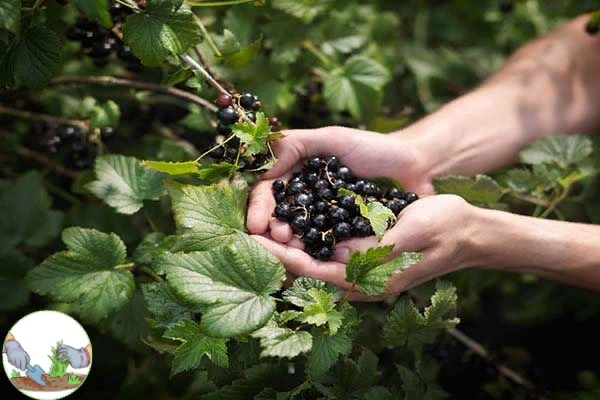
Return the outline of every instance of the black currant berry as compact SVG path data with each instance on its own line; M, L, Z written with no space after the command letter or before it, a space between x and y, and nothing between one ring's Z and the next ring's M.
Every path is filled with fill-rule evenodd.
M78 41L82 40L83 39L85 35L85 31L76 26L71 26L67 31L66 35L69 40Z
M225 155L225 148L222 146L215 148L210 154L211 157L218 160L223 158Z
M313 227L309 227L306 231L303 237L303 242L306 244L312 244L316 243L320 241L321 235L319 230Z
M305 190L305 185L303 182L299 181L294 181L289 184L287 190L288 195L296 195L300 193Z
M226 149L226 156L231 158L234 159L237 157L238 153L238 148L234 147L230 147Z
M299 205L307 206L311 205L314 201L314 198L312 194L301 193L297 195L296 194L295 203Z
M363 194L364 192L364 188L366 184L367 183L363 180L360 180L355 183L355 189L354 191L358 194Z
M92 48L88 54L90 57L95 58L105 58L109 56L113 49L113 46L109 40L106 40L102 42L97 44Z
M291 223L290 224L291 227L293 232L297 234L304 234L304 233L308 226L308 222L306 218L302 215L297 215L299 216L294 217Z
M503 1L499 4L499 8L502 13L509 13L513 11L514 7L514 5L512 1Z
M332 188L335 192L336 191L344 186L344 181L340 179L335 179L337 180L333 180L332 184Z
M233 107L224 107L219 110L218 115L219 120L224 124L229 125L236 123L239 117L238 113L235 111Z
M276 206L274 211L275 215L275 217L279 220L286 222L290 220L292 214L290 205L285 203L281 203Z
M317 157L312 157L314 158L309 159L305 166L308 170L315 171L319 171L321 167L321 159Z
M404 195L404 199L410 204L417 200L418 200L418 196L416 193L412 192L406 192Z
M285 193L286 192L280 192L275 194L275 199L277 203L279 203L283 202L286 198L287 197Z
M338 204L345 209L349 211L355 210L354 209L355 205L355 201L353 197L351 196L343 196L338 198Z
M342 222L346 221L349 217L350 216L347 210L343 208L335 208L330 212L329 216L332 222L336 223L338 222Z
M334 194L332 190L330 189L322 189L317 192L317 196L319 199L331 201L334 197Z
M318 179L318 174L316 173L308 173L304 178L305 182L310 186L314 186Z
M42 120L35 120L33 121L32 121L29 127L29 134L32 135L36 136L40 136L44 134L48 131L49 127L48 123L46 121Z
M352 179L354 177L353 176L349 168L342 166L343 167L339 167L337 172L337 176L339 179L347 181Z
M321 214L325 212L328 208L328 204L324 201L318 201L314 203L314 208L316 212Z
M107 126L102 128L101 128L100 132L101 138L103 142L108 142L112 140L114 138L115 134L115 129L111 126Z
M282 192L285 188L285 183L281 180L275 180L272 185L272 187L273 191L277 193Z
M227 135L231 133L232 131L231 127L228 125L227 125L220 122L217 125L217 132L222 135Z
M371 227L369 223L365 218L359 217L359 219L355 221L353 221L353 234L358 237L365 237L369 236L371 231Z
M61 138L57 135L49 135L45 140L44 144L48 151L54 153L56 152L62 143L61 142Z
M260 110L262 106L262 102L258 100L256 100L252 105L251 109L254 111L256 111Z
M335 241L334 237L332 233L333 232L327 232L322 235L322 243L326 246L331 247L334 245Z
M370 183L366 183L363 188L362 192L367 196L374 196L376 195L378 191L376 186L374 184Z
M278 118L274 116L272 116L268 118L268 122L270 126L276 127L280 125L280 122Z
M401 198L403 197L403 193L400 189L396 188L390 188L387 193L387 197L390 198Z
M332 259L331 258L333 254L333 250L331 247L323 246L317 250L316 254L316 258L323 261L328 261L326 260Z
M139 61L131 51L131 50L128 45L122 44L121 45L117 47L117 57L122 61L130 63L139 62Z
M337 157L333 156L327 160L327 168L329 172L336 172L339 167L339 161Z
M221 94L217 97L216 102L216 104L221 108L227 107L231 105L232 105L232 96L227 94Z
M345 222L339 222L333 226L332 232L335 238L340 239L349 238L352 233L351 225Z
M314 189L317 191L320 191L325 189L329 189L329 182L326 180L323 179L316 181L314 185Z
M395 200L391 200L387 203L387 207L396 215L398 215L408 204L407 200L401 199L393 199Z
M80 126L70 125L61 125L55 129L55 134L59 136L63 142L69 142L75 139L80 138L84 136L84 131Z
M312 219L312 224L316 227L320 229L321 229L325 228L327 224L327 220L324 214L316 214Z
M255 101L255 96L249 93L246 93L242 94L239 101L241 106L246 109L252 109L252 107Z
M354 192L356 191L356 187L355 184L349 183L348 183L344 185L344 189Z

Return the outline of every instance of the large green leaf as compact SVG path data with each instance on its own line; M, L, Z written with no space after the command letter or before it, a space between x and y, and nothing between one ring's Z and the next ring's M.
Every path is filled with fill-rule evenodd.
M14 33L18 32L20 26L21 8L21 0L3 0L0 4L0 27L8 30Z
M493 179L485 175L478 175L474 178L459 176L450 176L444 177L434 180L434 186L437 194L454 194L461 197L470 203L477 205L492 205L498 202L504 193L502 187Z
M149 66L158 66L170 55L178 55L195 45L201 40L201 32L190 9L185 4L177 9L168 3L161 0L149 0L147 11L133 14L127 17L123 30L124 38L136 56L141 59L143 64Z
M157 200L167 192L163 184L164 175L154 170L142 167L136 158L119 155L105 155L97 158L95 165L96 180L86 185L89 190L119 212L125 214L133 214L143 207L143 200Z
M89 18L99 23L107 28L112 28L112 20L109 11L109 0L74 0L73 4L83 12Z
M47 83L58 69L61 59L61 44L60 40L56 34L42 25L35 24L21 34L20 39L14 46L12 55L14 64L12 67L17 83L29 87L40 87Z
M63 219L62 212L50 210L51 199L45 189L41 175L35 170L22 176L14 182L0 189L0 254L17 246L23 242L32 247L42 247L46 245L53 239L59 235Z
M23 279L26 273L34 266L34 262L17 250L12 250L0 255L0 297L3 301L0 301L0 311L7 311L16 309L27 304L29 299L29 292L25 286Z
M240 234L232 244L202 252L193 252L186 254L176 254L166 253L155 262L154 267L158 272L167 274L167 281L174 292L188 303L209 305L202 316L201 326L206 334L218 337L234 336L252 332L266 323L275 312L275 300L269 295L280 289L285 276L285 270L279 261L263 247L249 236Z
M154 315L157 326L169 326L173 324L180 324L183 320L192 318L192 312L187 306L183 305L175 295L166 282L143 284L142 289L143 296L149 311Z
M323 374L336 363L340 356L349 354L352 349L352 342L349 336L344 331L338 331L335 335L330 335L326 330L320 329L313 329L314 336L312 349L308 356L308 369L311 376L318 377Z
M325 77L323 94L329 106L336 111L348 111L356 118L360 120L368 120L374 116L379 100L379 96L386 83L390 80L391 76L387 68L373 59L359 55L349 58L343 66L332 71Z
M84 318L93 321L98 321L107 317L121 308L131 299L135 290L135 285L132 273L123 266L126 260L126 247L116 234L106 234L93 229L87 229L72 227L64 230L62 234L62 240L68 248L49 257L26 275L26 282L31 291L44 295L49 295L59 301L76 303L79 307Z
M268 324L252 333L252 337L260 339L260 343L262 348L261 357L293 358L300 354L310 351L312 344L312 335L308 332L300 330L295 330L279 327L272 319Z
M179 243L180 250L184 248L188 251L195 250L206 250L228 243L236 234L245 230L245 217L248 192L246 183L242 181L235 181L231 183L214 184L209 186L202 186L186 185L173 182L169 184L169 193L172 200L173 210L178 227L190 229L184 234L174 240Z
M592 143L590 138L578 135L566 136L568 135L556 135L533 142L527 149L521 151L520 156L522 162L530 164L551 163L555 163L564 168L570 165L579 163L589 156L592 152Z
M306 23L309 23L320 14L323 15L333 2L332 0L304 0L300 1L296 0L272 0L272 7L298 18L302 20Z

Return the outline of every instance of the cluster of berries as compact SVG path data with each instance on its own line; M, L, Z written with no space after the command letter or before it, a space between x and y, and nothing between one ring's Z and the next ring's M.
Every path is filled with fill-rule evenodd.
M35 120L30 123L28 140L36 147L40 147L51 153L57 153L64 150L67 161L70 167L77 169L86 169L93 165L94 160L97 155L97 145L88 140L85 128L79 125L71 124L61 124L57 126L52 126L43 120ZM100 133L103 142L107 142L114 138L115 132L113 127L108 126L101 129Z
M233 132L231 126L237 123L245 123L250 122L255 123L257 119L256 112L263 106L258 97L250 93L238 93L234 92L231 94L220 94L215 101L219 108L217 113L218 121L216 129L219 136L217 138L217 144L222 143L211 152L209 156L217 161L233 164L237 159L238 164L244 165L241 170L256 170L260 168L268 162L268 153L263 153L250 157L242 156L245 148L240 148L240 142L238 138L231 138L226 142L222 138L231 136ZM277 117L269 117L269 124L274 132L281 130L281 124Z
M368 219L362 216L353 196L338 196L338 190L343 188L361 196L366 203L379 201L397 215L411 203L417 200L418 196L412 192L404 192L396 188L385 189L373 183L356 178L348 167L342 165L335 156L325 158L314 157L308 160L301 171L295 174L287 184L280 180L274 181L272 187L276 203L274 215L278 220L289 223L294 233L302 237L306 252L316 259L323 260L331 259L336 242L355 237L365 237L374 234L372 227Z
M84 17L79 17L74 25L69 28L67 32L67 38L75 41L79 41L84 51L93 61L97 67L103 67L107 64L112 53L115 52L118 58L125 63L126 69L133 72L140 72L142 69L142 65L139 59L133 54L128 46L111 31ZM114 25L117 28L121 26L126 16L132 13L131 9L124 6L120 3L113 1L110 10Z

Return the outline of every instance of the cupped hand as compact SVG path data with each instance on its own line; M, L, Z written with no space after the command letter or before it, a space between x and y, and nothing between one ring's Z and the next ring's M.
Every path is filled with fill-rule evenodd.
M251 194L247 219L247 227L252 234L263 235L270 227L270 235L274 240L285 243L292 239L292 231L288 225L271 217L276 204L272 192L272 182L277 179L288 181L295 169L299 170L305 160L312 156L326 156L333 155L339 158L341 163L350 168L355 176L363 178L388 177L397 179L404 185L405 189L422 195L434 193L433 187L423 167L422 156L410 142L410 138L404 139L400 136L383 134L341 127L328 127L312 130L295 130L283 132L287 136L273 144L278 161L274 167L262 176L263 180L256 185Z
M480 224L476 221L477 208L469 204L460 197L452 195L437 195L423 198L411 204L400 213L394 227L384 235L380 243L373 237L343 241L336 245L333 261L321 261L314 259L302 250L302 241L294 238L287 243L280 243L266 236L255 235L256 239L279 258L290 273L299 276L308 276L330 282L343 289L355 291L350 296L350 300L369 301L377 301L382 297L367 297L356 292L350 283L345 281L347 263L350 254L356 251L363 252L372 247L390 245L395 245L389 260L395 257L402 252L424 252L424 260L393 276L388 283L388 290L383 296L396 295L408 289L451 272L473 265L478 255L474 244Z
M58 349L58 357L63 359L67 359L70 365L74 368L82 368L88 365L89 361L89 357L88 356L83 348L77 349L73 347L68 345L62 344Z

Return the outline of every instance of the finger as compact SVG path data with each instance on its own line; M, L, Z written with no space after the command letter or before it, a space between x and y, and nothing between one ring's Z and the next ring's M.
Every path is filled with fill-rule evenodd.
M302 250L281 244L268 239L262 236L254 236L254 238L281 261L288 271L298 276L306 276L330 282L335 285L343 289L349 290L353 285L345 281L345 265L337 262L325 262L314 259Z
M358 251L362 253L373 247L377 247L379 245L375 236L364 238L356 238L344 241L336 245L333 257L333 261L334 260L341 263L347 264L349 259L350 255Z
M426 229L414 229L414 226L425 227L430 227L433 223L426 221L422 221L416 224L412 217L410 219L410 227L405 216L404 211L399 214L398 219L394 227L384 235L380 242L380 246L385 246L392 245L394 246L389 258L393 258L402 252L414 252L422 250L429 246L430 232ZM421 216L418 218L425 218Z
M290 247L302 250L306 247L305 246L301 239L295 236L286 244L286 245Z
M359 292L354 291L349 293L347 291L348 300L352 302L377 302L385 300L385 296L368 296L363 294Z
M278 220L273 218L270 223L270 232L272 239L278 242L283 243L288 243L293 237L293 233L289 224Z
M273 211L275 207L275 199L273 196L271 187L273 180L265 180L256 184L250 195L246 224L249 231L254 234L261 234L266 231Z
M63 358L68 357L68 353L66 349L62 349L64 350L59 350L57 353L57 357L59 358Z
M334 127L325 127L325 128L305 130L292 130L284 132L285 138L275 141L273 145L278 161L273 168L264 174L264 178L269 179L282 174L298 163L301 159L316 155L327 154L334 154L341 158L353 147L351 143L347 138L352 129L341 129Z

